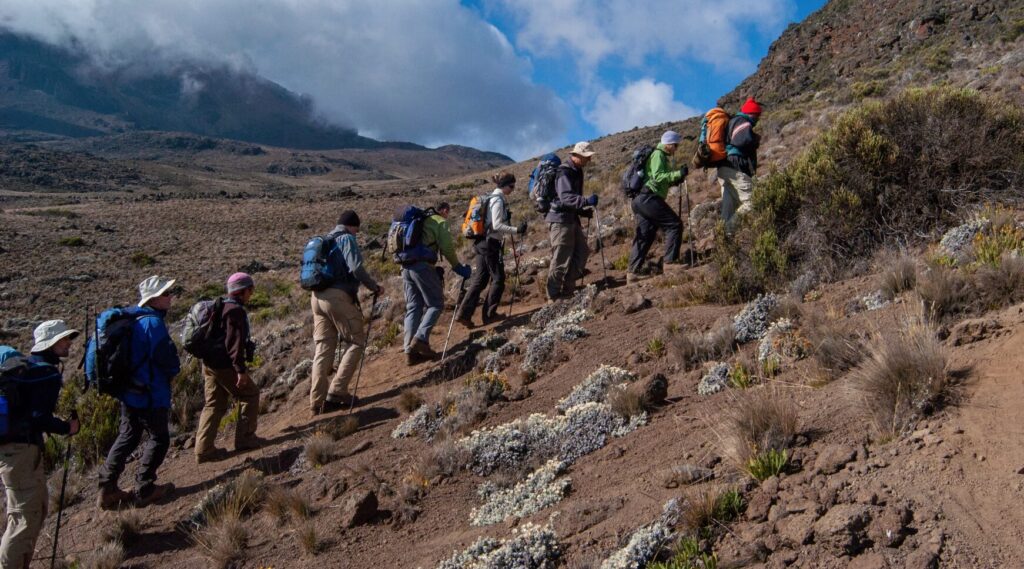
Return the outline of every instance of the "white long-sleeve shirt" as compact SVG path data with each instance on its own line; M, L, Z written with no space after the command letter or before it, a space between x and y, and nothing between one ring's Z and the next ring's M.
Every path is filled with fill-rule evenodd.
M517 233L517 228L508 224L509 218L503 189L497 188L492 192L492 196L489 202L489 224L487 232L489 237L493 236L498 237L508 234L513 234Z

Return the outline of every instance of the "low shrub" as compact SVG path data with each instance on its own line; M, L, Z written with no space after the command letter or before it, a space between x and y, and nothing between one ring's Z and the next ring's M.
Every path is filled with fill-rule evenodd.
M906 255L902 255L887 263L880 280L879 287L885 299L892 300L902 292L914 289L917 283L917 269L915 259Z
M807 336L811 342L811 355L819 369L819 379L824 383L829 382L857 366L864 357L864 349L857 337L842 330L839 322L824 315L814 314L806 324Z
M912 321L905 324L898 333L889 335L877 334L870 347L868 359L859 367L855 380L854 387L861 410L871 421L876 431L883 436L895 436L913 427L918 420L943 402L950 389L946 355L932 328L921 321Z
M75 464L84 470L104 459L107 451L118 435L120 408L118 401L101 393L96 388L83 392L83 383L77 376L65 383L58 400L57 415L68 417L76 409L80 422L80 431L74 436L72 450ZM64 464L66 438L62 437L48 437L44 453L44 465L48 472Z
M25 215L43 217L70 219L76 219L80 217L80 214L71 210L60 208L49 208L45 209L19 212Z
M311 507L306 496L292 489L279 486L275 486L267 492L263 510L268 513L282 525L293 518L297 520L307 520L311 515Z
M208 560L214 569L226 569L233 566L244 557L245 550L248 543L249 535L246 525L237 511L230 508L226 508L212 512L207 525L199 531L193 533L192 540L199 547L201 552Z
M610 389L607 396L607 402L611 407L612 411L624 419L628 420L633 417L639 416L647 412L649 403L645 400L643 394L623 386Z
M83 247L86 243L84 239L80 237L76 236L66 237L58 239L58 244L62 246L69 247Z
M156 259L152 256L144 252L135 252L130 258L131 264L137 268L142 268L149 267L156 264Z
M338 458L339 450L336 442L330 435L323 432L316 432L307 438L303 448L303 452L306 459L312 466L317 467L323 466Z
M1018 303L1024 301L1024 258L1008 255L1004 255L995 266L983 266L978 270L975 278L976 296L983 304L983 308L991 310Z
M761 482L773 476L777 476L782 473L788 462L788 451L785 449L782 450L770 449L750 458L745 469L746 473L756 480Z
M668 560L655 562L647 565L647 569L718 569L718 559L716 554L706 552L702 549L700 540L691 536L685 536L676 543L672 550L671 556Z
M926 272L918 283L917 292L921 302L922 314L925 319L932 322L941 322L968 310L970 302L969 283L960 272L954 269L942 266L933 266Z
M136 509L132 508L120 512L114 519L112 523L104 524L101 531L101 542L106 543L117 542L121 544L127 544L131 540L141 534L143 526L143 519L140 511Z
M722 420L718 434L724 452L741 471L746 471L752 459L771 450L780 452L789 447L797 431L798 421L798 413L795 405L776 390L768 387L761 387L737 392L721 413Z
M400 394L398 400L398 406L400 410L406 413L411 413L416 410L424 404L424 400L421 394L417 391L413 389L407 389Z

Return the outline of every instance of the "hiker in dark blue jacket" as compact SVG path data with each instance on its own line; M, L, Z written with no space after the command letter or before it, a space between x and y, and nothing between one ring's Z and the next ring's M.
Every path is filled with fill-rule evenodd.
M174 284L175 280L153 276L139 284L140 299L132 336L132 365L134 372L131 386L121 397L121 411L119 433L108 454L106 462L99 472L100 492L97 501L100 509L113 509L133 501L141 507L159 500L173 491L173 484L156 485L156 471L163 462L170 443L168 425L169 411L171 403L171 381L181 370L176 348L169 335L164 319L173 299L169 291ZM149 434L137 472L135 497L119 489L118 482L128 458L139 444L143 433Z
M584 169L595 153L588 142L579 142L574 146L569 159L559 167L555 183L558 205L553 207L544 218L549 224L549 239L552 249L552 256L546 286L547 298L552 301L573 296L578 279L583 276L589 254L586 236L582 228L580 217L591 217L598 202L596 194L584 198Z
M35 343L28 361L29 366L16 374L24 380L17 383L18 409L6 409L8 435L0 446L0 478L5 488L7 508L7 525L0 546L0 568L26 568L30 566L37 539L47 514L48 494L42 459L43 434L75 435L79 429L79 420L65 421L53 416L62 384L61 359L68 356L71 344L78 331L69 329L61 319L42 322L34 331ZM4 347L8 356L18 356L12 349Z

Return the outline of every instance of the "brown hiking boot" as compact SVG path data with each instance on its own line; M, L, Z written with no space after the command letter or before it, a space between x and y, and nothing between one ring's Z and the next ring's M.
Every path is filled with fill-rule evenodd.
M157 502L173 493L175 486L171 483L165 484L153 484L143 488L137 492L136 507L144 507Z
M645 274L629 272L626 279L627 280L627 284L631 284L645 280L649 279L653 276L649 274Z
M97 498L97 507L102 510L115 510L132 505L134 501L133 495L120 489L115 486L101 486Z
M254 435L235 442L234 449L237 452L241 452L258 449L266 445L267 443L266 439L261 438L257 436Z
M467 329L471 330L476 327L470 318L456 318L456 322Z
M196 454L196 463L200 464L223 461L227 458L227 454L223 449L215 448L213 450L206 452Z
M414 366L425 361L423 357L411 351L405 353L406 357L406 362L407 366Z
M410 347L410 353L417 355L428 360L433 360L438 358L438 354L434 350L430 348L429 344L420 340L415 339Z

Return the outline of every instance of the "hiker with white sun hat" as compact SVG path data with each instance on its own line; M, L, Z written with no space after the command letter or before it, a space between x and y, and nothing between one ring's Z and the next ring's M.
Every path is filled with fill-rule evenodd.
M552 247L552 257L546 287L547 298L552 301L572 296L577 282L583 275L589 253L586 236L582 228L580 217L591 217L598 202L598 195L583 197L584 181L584 169L595 154L590 142L576 143L570 154L570 159L562 163L557 170L555 186L559 207L550 209L545 218L549 225L549 240Z

